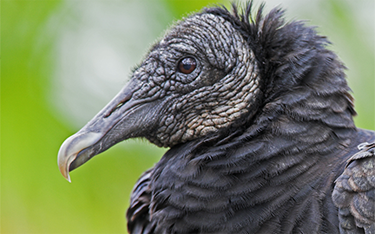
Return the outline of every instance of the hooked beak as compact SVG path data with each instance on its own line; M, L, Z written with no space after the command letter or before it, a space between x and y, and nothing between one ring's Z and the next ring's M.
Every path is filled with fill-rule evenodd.
M70 182L71 182L69 174L71 163L76 160L79 153L83 150L95 144L99 140L104 136L100 133L89 132L87 133L77 133L66 139L60 148L58 155L58 164L61 174ZM85 155L81 154L79 158L81 162L80 164L83 164L86 158L90 152L86 152ZM77 164L78 160L74 163Z
M133 93L139 89L140 85L135 79L132 79L129 84L122 89L113 100L109 103L90 121L79 131L65 140L58 153L58 164L60 171L65 178L70 182L69 172L80 166L96 155L104 151L120 141L130 138L143 136L154 127L157 120L154 116L158 111L160 101L150 99L132 100Z

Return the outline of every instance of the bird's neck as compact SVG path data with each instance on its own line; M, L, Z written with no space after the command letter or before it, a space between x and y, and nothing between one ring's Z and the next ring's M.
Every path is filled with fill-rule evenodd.
M275 218L288 217L293 225L302 221L298 219L317 221L316 225L322 225L323 206L333 207L330 197L331 186L338 173L337 168L344 163L342 159L335 158L334 152L340 148L342 153L352 143L348 140L355 131L352 123L343 128L340 123L324 123L312 120L307 121L301 117L293 116L293 111L302 113L307 106L285 111L285 105L275 102L272 107L264 107L264 115L259 115L251 126L238 135L232 136L230 140L221 139L214 146L208 137L207 141L197 140L170 149L156 166L153 175L152 189L155 194L153 204L157 204L151 211L155 219L176 227L189 223L188 227L196 227L191 231L202 230L224 230L231 232L240 230L242 225L252 224L252 233L255 233L268 223L272 224ZM279 104L281 109L278 115L267 115L267 108L277 110ZM341 121L345 122L348 117L351 121L351 114L344 111L339 116ZM296 204L302 209L294 211ZM318 211L319 215L313 213ZM211 227L214 223L215 228Z

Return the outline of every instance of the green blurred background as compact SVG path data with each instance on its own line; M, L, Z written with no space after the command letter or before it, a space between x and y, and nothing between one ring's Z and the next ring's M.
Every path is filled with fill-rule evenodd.
M209 4L220 3L230 6L228 1L175 1L161 0L157 1L103 0L1 0L1 216L1 233L126 233L124 213L129 203L129 195L134 184L141 173L154 165L165 151L141 140L130 140L117 145L72 173L72 184L68 183L60 174L56 162L58 149L63 141L78 130L116 94L128 79L132 68L139 62L152 44L178 19ZM347 0L283 0L268 0L266 10L278 5L287 8L287 19L308 19L307 24L319 26L318 31L329 38L334 44L330 46L346 64L349 83L353 90L358 116L355 120L358 127L375 129L374 54L374 0L351 1Z

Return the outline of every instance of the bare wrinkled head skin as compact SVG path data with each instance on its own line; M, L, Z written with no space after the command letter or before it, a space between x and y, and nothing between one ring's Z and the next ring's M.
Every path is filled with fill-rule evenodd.
M208 135L230 127L242 125L244 121L240 121L243 116L251 116L250 109L256 110L254 104L261 94L259 82L259 70L254 54L240 32L234 28L232 23L218 15L207 13L199 13L185 19L172 28L160 42L155 44L140 66L134 72L129 83L120 92L114 99L85 126L62 145L58 158L59 166L64 176L68 178L68 172L78 167L97 154L104 151L116 143L129 138L142 137L159 146L170 147ZM83 147L77 147L77 137L93 144Z
M142 99L155 96L166 99L162 114L155 132L144 136L149 140L159 146L170 147L177 144L201 137L222 128L226 127L242 115L247 113L259 91L258 73L254 55L241 35L235 30L231 24L220 17L210 14L199 14L186 19L171 30L153 49L140 67L135 71L133 79L139 79L143 85L141 89L135 93L135 98ZM185 58L193 58L196 62L196 68L188 74L178 71L178 64Z

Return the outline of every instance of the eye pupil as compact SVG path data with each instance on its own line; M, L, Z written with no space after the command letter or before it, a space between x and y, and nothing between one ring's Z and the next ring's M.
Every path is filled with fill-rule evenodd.
M178 63L178 71L181 72L185 74L189 74L193 71L194 71L196 67L196 63L195 59L190 57L187 57L183 59Z
M192 66L191 64L183 64L183 69L186 70L190 70Z

